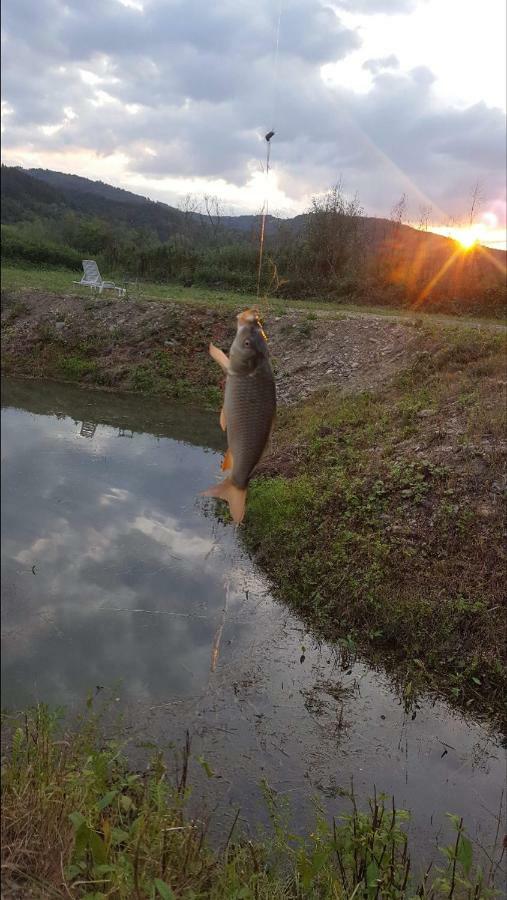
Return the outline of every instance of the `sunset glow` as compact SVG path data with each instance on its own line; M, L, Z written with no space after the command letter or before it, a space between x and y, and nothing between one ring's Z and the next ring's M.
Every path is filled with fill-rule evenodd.
M486 246L501 249L506 249L506 233L504 228L496 227L491 227L496 223L496 217L494 223L487 218L488 214L484 214L483 221L466 226L435 226L431 228L432 231L446 237L450 238L458 243L463 250L469 250L477 245Z
M473 248L479 241L479 239L476 228L471 227L469 228L465 228L460 230L455 234L454 239L458 241L462 248L466 250Z

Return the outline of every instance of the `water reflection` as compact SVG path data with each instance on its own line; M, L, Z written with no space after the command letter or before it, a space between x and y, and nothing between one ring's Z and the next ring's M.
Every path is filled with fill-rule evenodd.
M216 460L195 447L138 434L135 443L117 440L125 431L94 424L35 416L11 408L4 410L3 529L4 620L10 640L4 654L4 700L21 705L35 698L59 702L74 698L87 685L123 679L132 695L140 691L156 700L165 697L169 683L172 691L188 693L209 664L209 632L224 594L211 553L215 541L208 522L195 511L196 482L206 483L212 478ZM129 610L146 610L143 620Z
M227 802L240 804L246 816L257 817L261 806L258 785L262 776L291 796L303 822L310 794L316 791L327 804L353 779L360 796L371 793L374 787L395 794L398 803L414 810L414 843L426 849L449 809L466 817L483 841L493 834L504 772L503 751L481 726L466 723L440 703L424 704L413 722L386 680L360 663L347 670L331 647L315 645L299 622L272 601L266 584L236 542L234 529L220 525L196 496L216 475L222 439L214 414L170 408L164 402L79 391L59 385L7 382L4 387L2 471L3 507L2 528L3 610L2 701L17 708L37 699L59 704L80 700L90 688L117 685L117 694L145 737L178 741L189 727L196 752L203 752L221 778L210 785Z

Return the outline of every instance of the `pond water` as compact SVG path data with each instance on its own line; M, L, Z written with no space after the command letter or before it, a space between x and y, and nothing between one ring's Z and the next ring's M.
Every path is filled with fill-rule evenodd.
M2 706L18 709L36 701L75 706L91 691L112 690L116 702L144 739L179 743L189 730L194 758L202 754L216 775L206 785L222 817L239 808L245 824L265 820L260 780L288 796L301 830L311 817L313 796L334 813L344 807L338 793L352 783L361 800L378 790L394 795L397 805L412 810L412 846L426 858L447 835L446 812L461 814L478 845L489 846L495 833L505 773L505 754L498 737L434 700L421 703L415 715L407 713L388 677L358 661L349 668L335 648L314 643L301 622L272 599L267 582L243 550L233 526L220 524L197 493L213 482L218 472L223 440L216 414L169 405L161 400L85 391L61 384L5 380L2 405L2 541L3 605L2 638Z

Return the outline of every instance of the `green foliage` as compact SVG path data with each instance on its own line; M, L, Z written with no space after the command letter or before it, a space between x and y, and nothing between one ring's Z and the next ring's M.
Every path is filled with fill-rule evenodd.
M97 374L97 362L75 355L61 356L58 362L58 367L60 372L66 379L79 381L84 376Z
M29 312L29 308L25 302L21 301L15 301L10 307L8 315L6 318L6 323L7 325L11 324L17 320L17 319L25 317Z
M136 366L131 373L131 381L133 389L140 392L148 393L153 389L155 381L153 373L149 366L141 364Z
M356 250L359 234L359 219L363 211L356 196L351 201L345 197L341 183L338 183L322 196L313 198L311 212L308 222L305 247L308 265L316 279L332 284L338 288L338 294L346 293L348 288L355 283L351 279L351 269L357 257Z
M11 262L15 261L26 264L51 267L60 266L79 271L81 267L81 256L76 250L47 240L39 239L31 239L20 234L11 226L3 225L1 231L1 252L2 260Z

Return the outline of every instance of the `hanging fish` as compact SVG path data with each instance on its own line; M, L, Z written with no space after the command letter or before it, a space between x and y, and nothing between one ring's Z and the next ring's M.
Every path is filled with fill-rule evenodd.
M229 357L211 343L209 349L210 354L226 373L224 404L220 416L221 427L227 431L228 447L221 469L231 472L222 482L204 491L204 495L227 500L234 523L241 523L244 517L248 482L266 447L274 424L276 409L276 392L274 378L269 359L267 341L256 310L246 310L237 317L238 321L237 333L231 346Z

